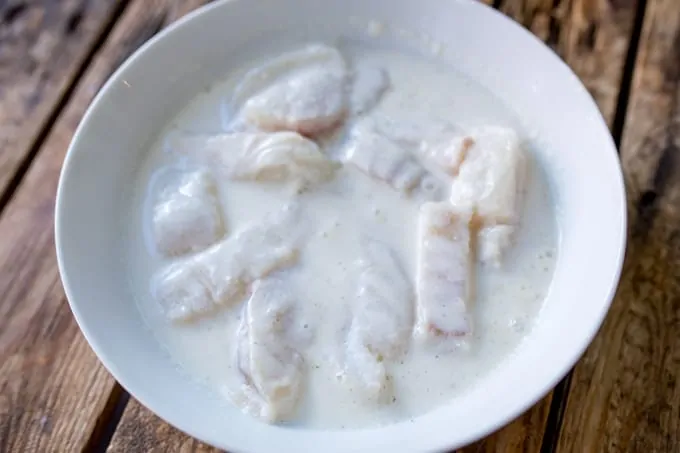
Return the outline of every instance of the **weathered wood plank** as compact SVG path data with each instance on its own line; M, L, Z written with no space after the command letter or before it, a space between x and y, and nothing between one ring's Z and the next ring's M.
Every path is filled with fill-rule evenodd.
M555 50L578 75L592 94L608 124L613 126L628 48L632 34L637 5L636 0L505 0L500 3L501 10L533 32ZM544 430L556 428L546 426L553 396L552 392L529 411L501 430L485 439L463 450L465 452L506 452L510 451L539 452L544 441Z
M125 0L65 0L56 2L52 0L11 0L7 2L0 2L0 195L4 192L21 166L23 161L30 158L34 144L60 105L63 97L72 85L108 25L114 18Z
M58 275L54 250L53 223L54 198L60 169L70 139L87 106L113 69L139 45L151 36L164 24L186 9L190 2L179 0L134 0L127 8L102 49L97 54L45 141L32 165L0 217L0 390L0 451L77 452L84 448L102 421L100 415L109 412L114 381L101 366L80 334L64 298Z
M680 309L680 9L676 0L648 0L622 143L622 161L626 178L629 204L629 246L621 284L603 328L574 372L559 447L559 452L588 451L629 452L677 452L680 444Z
M213 448L190 437L166 423L141 405L136 400L131 399L127 407L118 429L106 453L126 453L137 452L160 453L220 453L221 450Z

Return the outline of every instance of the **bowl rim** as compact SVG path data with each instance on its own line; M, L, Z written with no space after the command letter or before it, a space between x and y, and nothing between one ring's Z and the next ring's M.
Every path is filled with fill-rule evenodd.
M95 111L101 107L112 86L121 81L129 68L144 57L147 51L169 35L184 27L190 22L228 4L247 1L255 5L254 0L217 0L192 11L163 29L138 48L115 70L93 99L75 131L67 151L60 174L55 206L55 243L58 269L69 305L81 332L99 360L113 377L127 392L155 414L168 423L183 432L211 445L241 452L204 432L185 428L181 418L170 412L160 412L153 408L155 404L145 392L127 378L106 355L96 334L86 324L78 303L74 302L74 294L70 277L64 261L63 239L64 235L63 187L76 154L74 150L84 134ZM578 81L579 88L592 104L594 116L608 134L610 145L608 150L617 163L615 175L618 185L616 191L622 195L620 205L615 208L620 211L621 220L617 234L620 238L616 256L611 258L613 277L609 286L606 299L596 317L589 321L588 335L579 342L579 347L574 347L560 369L552 371L553 379L534 392L534 396L515 407L512 415L491 417L481 428L460 436L461 444L428 444L427 448L434 450L456 448L476 441L492 433L513 420L546 396L576 364L590 344L602 325L616 293L623 267L626 250L628 217L625 184L619 155L606 123L597 105L576 74L555 52L536 36L514 21L490 6L477 0L456 0L457 3L465 3L466 7L478 8L507 22L518 32L552 54L552 59Z

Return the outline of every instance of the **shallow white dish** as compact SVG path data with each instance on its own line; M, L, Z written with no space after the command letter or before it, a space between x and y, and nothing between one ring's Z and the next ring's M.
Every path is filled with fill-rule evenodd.
M62 281L77 322L101 361L130 394L171 424L204 441L232 452L369 451L436 451L452 449L474 441L510 421L547 393L578 359L598 329L606 313L618 281L625 248L625 193L615 146L594 102L575 76L552 52L519 26L489 8L471 0L400 2L389 0L233 0L214 3L189 15L142 47L112 77L94 101L74 137L62 171L56 205L56 245ZM352 431L317 431L267 425L244 415L180 373L145 326L128 288L121 244L129 186L147 148L171 116L209 84L223 77L258 50L306 40L334 39L338 37L379 40L412 51L437 53L437 57L483 85L514 109L536 135L531 137L553 185L560 230L559 258L550 292L535 326L514 354L453 404L442 402L442 406L416 419L381 428Z

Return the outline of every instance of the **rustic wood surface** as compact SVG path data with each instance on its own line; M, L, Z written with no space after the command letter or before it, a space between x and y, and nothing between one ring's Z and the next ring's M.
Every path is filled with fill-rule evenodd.
M629 199L629 248L619 291L601 331L575 370L558 448L560 452L602 451L627 452L680 452L680 4L675 0L648 0L624 132L621 152Z
M53 241L54 195L61 163L73 132L87 106L108 76L131 52L167 24L206 1L191 0L0 0L0 295L0 451L217 452L174 429L129 397L102 368L78 331L67 306L57 275ZM680 369L680 164L680 4L674 0L480 0L499 8L546 42L573 68L594 96L618 143L623 136L622 157L630 203L630 246L619 293L602 330L569 379L529 411L493 435L460 451L464 452L680 452Z
M105 35L109 23L114 20L121 3L117 0L64 0L59 2L52 0L12 0L0 3L0 194L4 193L13 180L16 172L23 172L22 166L29 162L42 133L48 128L59 108L62 100L79 76L101 37Z

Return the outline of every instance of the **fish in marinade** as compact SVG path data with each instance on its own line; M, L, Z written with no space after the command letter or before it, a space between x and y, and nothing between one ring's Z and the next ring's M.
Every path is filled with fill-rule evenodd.
M376 131L367 123L356 126L352 132L348 145L345 151L345 160L371 177L384 182L399 192L415 195L431 201L442 197L443 188L441 183L435 176L431 174L405 149L398 144Z
M477 257L480 262L486 264L490 264L495 267L499 267L501 263L503 252L512 244L516 226L514 225L492 225L483 227L477 232Z
M275 182L296 181L308 186L319 184L331 179L339 165L323 154L316 143L294 132L263 133L259 132L238 132L240 133L223 134L208 136L182 136L175 139L171 146L174 153L191 157L205 163L215 165L224 170L229 177L236 180L248 180L264 182Z
M471 143L458 173L451 187L450 202L460 208L473 209L483 224L513 224L518 221L522 198L526 163L517 134L511 129L499 127L486 127L470 134Z
M217 187L213 177L208 172L198 170L181 174L167 182L157 195L153 205L151 226L153 237L157 250L165 256L177 256L192 252L201 251L221 239L225 233L224 223L217 191Z
M299 242L301 235L300 224L294 208L287 205L283 210L267 217L262 221L247 227L221 242L202 252L175 262L160 270L152 279L152 294L161 307L167 318L173 321L187 321L210 313L220 306L232 304L244 296L250 284L259 278L264 277L275 271L295 264L298 256Z
M477 256L480 262L500 266L503 252L512 244L515 230L519 221L524 193L524 182L527 172L527 161L520 144L519 136L511 129L499 127L487 127L472 132L469 137L471 141L464 161L451 187L450 198L451 203L459 207L474 210L476 219L481 226L477 236Z
M301 391L301 387L304 376L304 362L301 351L312 338L298 334L302 326L296 305L297 301L284 281L278 278L268 278L254 282L251 298L247 301L236 336L235 360L236 384L228 392L232 400L245 412L270 422L286 420L294 414Z
M457 340L463 340L472 333L472 322L469 307L472 284L471 280L470 233L471 212L458 210L447 202L427 203L422 206L419 219L419 232L416 285L417 311L416 334L422 338L435 337Z
M294 131L304 135L312 136L326 131L339 123L346 115L348 108L347 82L348 74L346 62L338 50L332 47L320 44L315 44L283 55L260 67L254 69L247 73L237 87L232 100L232 107L239 110L235 122L246 121L263 130L270 131Z
M396 357L407 349L413 326L413 292L410 282L393 251L386 245L376 240L366 240L364 246L364 257L358 262L360 273L358 279L358 288L352 311L352 318L346 341L344 375L350 382L356 384L370 398L379 397L384 390L387 376L384 362Z

